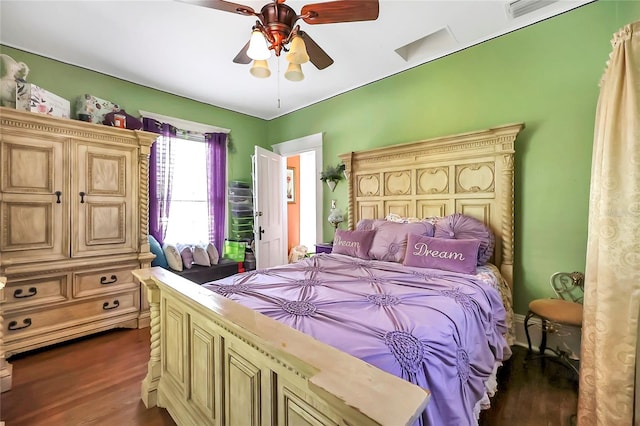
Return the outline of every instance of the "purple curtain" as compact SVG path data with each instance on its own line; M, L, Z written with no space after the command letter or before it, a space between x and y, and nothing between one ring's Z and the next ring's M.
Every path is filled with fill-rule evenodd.
M206 165L207 173L208 206L209 224L209 239L216 247L219 253L222 254L223 244L225 231L226 203L226 147L227 135L224 133L206 133L205 138L207 145Z
M156 142L152 145L150 154L149 185L149 233L162 245L166 235L167 223L167 219L169 215L174 164L172 149L172 137L176 137L176 128L166 123L161 123L155 120L147 118L143 118L143 125L145 130L161 134L164 137L159 137Z

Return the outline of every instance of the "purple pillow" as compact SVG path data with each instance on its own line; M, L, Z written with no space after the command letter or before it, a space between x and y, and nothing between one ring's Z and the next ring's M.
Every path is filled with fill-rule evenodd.
M360 220L359 220L356 226L356 230L360 231L361 230L372 230L373 228L374 219L362 219Z
M373 224L375 235L369 253L370 258L378 260L402 263L404 259L406 250L408 234L415 234L429 236L433 236L434 228L432 224L424 221L409 223L402 223L380 220L376 220Z
M337 228L333 244L332 253L341 254L364 259L369 259L369 252L375 233L373 230L350 231L338 229Z
M495 245L495 236L489 227L479 220L459 213L455 213L438 220L435 225L435 231L434 235L436 238L451 239L476 239L480 241L480 246L477 259L477 265L483 265L488 262L492 256Z
M180 254L183 262L184 268L189 269L193 266L194 258L192 250L190 246L185 246L181 248L180 249Z
M435 238L411 234L408 238L406 255L404 261L404 265L409 266L437 269L468 274L476 275L476 265L480 241L476 239L449 239Z

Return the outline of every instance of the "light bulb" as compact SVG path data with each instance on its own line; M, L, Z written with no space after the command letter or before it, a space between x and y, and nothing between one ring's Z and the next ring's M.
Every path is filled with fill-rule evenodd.
M257 29L254 29L251 35L250 43L247 52L247 56L254 60L264 60L268 59L272 55L267 45L267 41L261 31Z
M254 77L261 78L268 78L271 73L266 60L255 60L251 68L250 67L250 72Z
M304 41L301 36L296 35L291 42L291 47L289 52L286 56L287 61L291 63L298 64L302 64L308 62L310 58L309 58Z
M298 64L290 63L287 70L284 75L285 78L291 81L295 82L300 81L304 79L304 75L302 71L301 66Z

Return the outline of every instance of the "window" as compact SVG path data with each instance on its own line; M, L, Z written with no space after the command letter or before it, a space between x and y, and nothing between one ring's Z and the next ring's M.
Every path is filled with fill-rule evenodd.
M173 158L174 164L171 195L171 208L168 215L165 241L171 243L205 243L209 241L209 217L207 201L206 145L203 141L197 141L174 138L173 142Z
M221 253L225 235L226 199L226 151L228 130L224 132L206 132L207 126L196 123L179 120L181 124L206 131L179 129L169 123L143 116L144 129L161 135L151 147L149 165L149 233L161 244L166 242L192 244L203 242L212 242Z

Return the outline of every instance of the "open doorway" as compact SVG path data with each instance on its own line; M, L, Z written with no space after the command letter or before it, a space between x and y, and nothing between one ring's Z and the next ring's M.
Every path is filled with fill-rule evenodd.
M319 179L319 174L322 169L322 132L301 138L277 144L272 146L274 152L287 158L287 167L290 171L288 175L293 177L292 192L287 204L288 230L288 250L297 245L305 245L309 251L314 251L316 242L322 242L322 183Z

